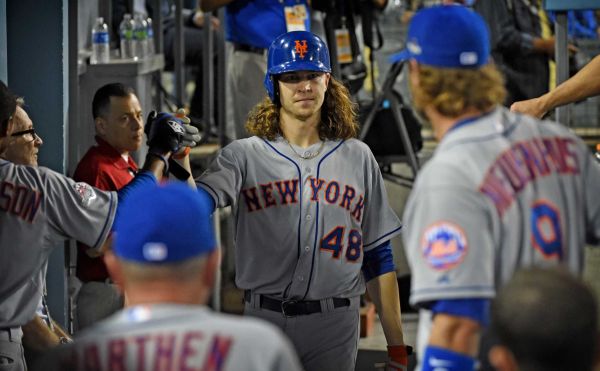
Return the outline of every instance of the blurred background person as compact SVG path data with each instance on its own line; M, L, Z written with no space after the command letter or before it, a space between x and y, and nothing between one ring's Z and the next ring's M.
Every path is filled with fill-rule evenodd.
M289 31L310 30L309 0L282 0L278 1L268 0L199 0L203 11L212 11L225 5L225 25L226 39L232 44L233 52L229 57L227 70L228 78L228 93L231 97L232 104L227 106L231 108L235 139L242 139L250 136L245 127L247 117L252 108L264 98L263 80L267 70L266 52L273 40L280 35Z
M497 343L489 352L490 361L497 371L562 371L567 370L590 371L595 370L599 363L598 303L591 290L581 281L565 271L556 269L531 268L517 272L511 280L501 289L491 305L491 330Z
M96 136L96 145L91 147L79 162L73 176L74 181L84 182L103 190L114 191L121 189L133 179L138 169L138 165L130 154L141 147L143 138L143 119L141 105L132 88L119 83L110 83L98 89L93 98L92 107ZM76 321L78 329L82 329L113 313L123 307L123 298L110 279L102 256L85 244L78 242L76 277L83 283L77 295Z

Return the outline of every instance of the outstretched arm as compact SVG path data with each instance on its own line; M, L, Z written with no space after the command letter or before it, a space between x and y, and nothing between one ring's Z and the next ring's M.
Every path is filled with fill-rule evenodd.
M575 75L561 84L553 90L537 98L516 102L511 105L511 110L513 111L531 115L535 117L540 118L545 115L548 111L563 105L579 101L588 97L600 94L600 63L600 56L597 56L591 61Z

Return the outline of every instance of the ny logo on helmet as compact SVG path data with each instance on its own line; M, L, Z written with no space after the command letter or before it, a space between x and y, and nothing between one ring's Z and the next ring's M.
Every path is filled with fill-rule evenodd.
M295 50L301 59L303 59L305 54L307 51L307 41L305 40L299 41L301 40L295 40Z

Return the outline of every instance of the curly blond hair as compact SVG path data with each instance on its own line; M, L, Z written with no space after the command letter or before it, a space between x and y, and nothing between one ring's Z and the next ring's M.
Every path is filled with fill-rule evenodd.
M358 136L359 127L357 119L357 105L351 99L348 89L341 83L332 76L330 79L327 91L325 93L324 101L321 111L321 120L319 126L319 136L323 139L348 139ZM249 133L269 140L273 140L282 133L279 122L279 107L275 104L267 97L255 107L250 113L246 122L245 126Z
M428 105L432 105L440 113L448 117L456 117L463 113L467 108L475 108L482 111L486 111L498 104L502 104L506 96L506 92L502 76L494 64L490 63L478 69L438 68L423 65L419 65L419 86L412 89L413 101L417 108L422 109Z

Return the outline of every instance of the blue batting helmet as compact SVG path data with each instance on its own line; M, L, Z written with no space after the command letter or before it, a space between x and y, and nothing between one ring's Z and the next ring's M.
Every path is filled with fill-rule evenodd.
M323 40L313 33L306 31L293 31L281 35L276 38L269 47L267 59L267 71L264 81L264 85L271 100L276 103L276 87L272 76L284 73L296 71L318 71L330 73L331 71L329 52L327 46Z

